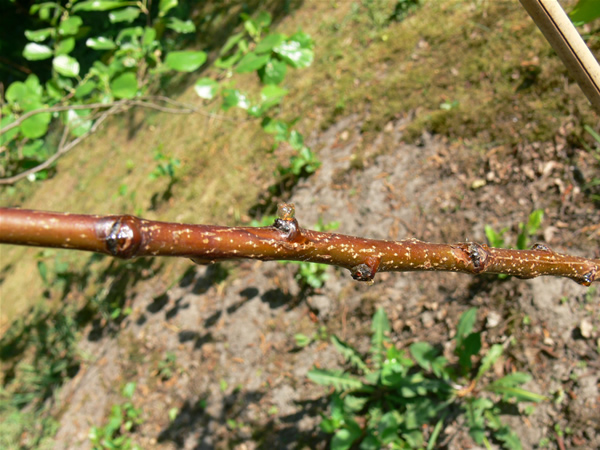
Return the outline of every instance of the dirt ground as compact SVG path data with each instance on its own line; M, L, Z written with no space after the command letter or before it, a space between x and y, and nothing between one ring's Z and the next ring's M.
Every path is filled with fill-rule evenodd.
M442 345L450 341L460 313L472 306L479 307L477 328L483 330L484 346L512 339L517 343L508 347L504 368L529 372L535 377L526 388L554 399L538 406L531 415L506 416L527 448L535 448L546 437L554 448L600 448L599 337L599 297L596 291L563 279L499 280L493 276L476 278L459 274L378 274L373 285L355 283L345 271L329 268L326 286L304 296L293 277L297 266L247 261L223 266L190 266L181 282L168 290L149 282L133 301L133 312L115 336L83 340L81 351L92 356L62 389L56 406L61 412L56 448L89 448L88 433L91 425L102 423L112 404L121 402L118 388L130 379L139 382L133 402L143 410L144 421L132 438L144 448L184 449L233 448L326 448L329 437L319 430L320 412L328 403L328 391L305 378L310 367L340 367L342 361L328 340L317 340L305 348L296 347L294 333L314 334L322 325L363 352L369 348L369 320L377 307L384 307L393 325L392 340L401 349L419 340ZM509 214L517 202L522 209L544 208L547 214L539 238L557 250L597 257L599 210L581 201L581 193L571 191L568 200L559 188L570 171L554 156L562 151L560 136L554 144L526 146L497 172L493 155L466 166L452 157L456 149L443 139L424 134L416 146L403 143L402 133L409 116L390 121L371 146L361 147L362 116L346 117L324 132L315 133L310 142L322 160L322 168L295 189L288 200L296 204L296 216L302 226L340 221L338 232L383 239L399 239L411 236L430 241L484 241L483 225L509 226L514 237L517 223L528 218ZM473 448L473 443L459 423L448 423L440 438L441 449ZM176 354L177 373L164 382L157 374L157 363L168 351ZM470 188L474 179L485 170L486 185L476 190ZM580 234L582 224L596 225L596 233ZM179 411L171 422L167 413L173 407ZM222 277L223 270L231 270L236 276ZM557 426L570 432L558 437ZM581 331L591 323L592 331Z

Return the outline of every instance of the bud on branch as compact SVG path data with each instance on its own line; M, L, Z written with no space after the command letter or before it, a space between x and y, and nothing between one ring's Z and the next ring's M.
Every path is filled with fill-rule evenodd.
M512 275L521 278L531 278L544 275L567 277L586 287L599 280L600 261L556 253L543 244L535 244L531 250L515 250L492 248L484 244L469 242L453 244L428 243L413 239L398 241L377 240L309 230L300 227L294 215L293 205L284 204L279 207L279 217L271 227L231 227L170 223L146 220L127 215L113 216L80 215L4 208L0 208L0 243L92 251L126 259L144 256L174 256L191 258L195 263L206 264L229 259L286 260L321 263L348 268L353 278L360 281L371 281L377 272L394 271L446 271L476 274L485 273Z

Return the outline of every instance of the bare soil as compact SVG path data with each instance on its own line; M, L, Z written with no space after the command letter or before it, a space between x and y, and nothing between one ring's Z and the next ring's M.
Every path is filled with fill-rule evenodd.
M596 291L563 279L501 280L494 276L476 277L450 273L378 274L373 286L353 281L347 272L329 267L326 285L314 292L301 291L294 277L297 265L246 261L216 266L189 266L179 283L167 289L150 279L132 301L133 312L116 333L94 334L91 326L80 350L89 357L76 376L62 388L54 410L61 417L55 448L89 448L89 426L102 424L113 404L122 402L119 389L129 380L138 381L133 403L143 409L143 421L132 437L142 448L185 449L234 448L326 448L329 437L319 430L320 414L327 406L329 392L305 378L310 367L341 367L342 361L328 340L317 340L305 348L296 347L294 333L313 334L322 326L362 351L368 351L370 318L378 306L384 307L393 325L392 340L401 349L418 340L443 345L447 350L460 313L472 306L479 307L477 329L483 331L484 347L513 340L495 376L518 370L529 372L534 378L527 388L552 398L528 416L515 412L504 417L517 431L525 448L535 448L547 437L551 448L600 448L599 338L600 298ZM542 208L547 213L538 238L557 250L598 258L600 211L580 190L563 155L571 151L581 171L593 170L590 159L559 135L554 143L522 145L500 163L494 151L476 157L443 138L423 134L416 144L406 144L401 137L410 117L399 117L389 122L370 145L363 145L361 130L365 118L355 114L342 119L328 129L310 136L310 144L318 153L323 165L314 175L299 184L287 200L296 204L296 215L301 225L309 228L319 221L340 221L338 232L382 239L417 238L432 241L485 241L484 224L510 228L506 239L516 240L517 224L528 217L514 212ZM459 421L448 423L440 437L441 448L457 449L475 446ZM171 378L161 379L157 365L169 351L176 354L176 370ZM177 407L177 416L171 422L167 412ZM472 190L474 180L485 180L484 185Z

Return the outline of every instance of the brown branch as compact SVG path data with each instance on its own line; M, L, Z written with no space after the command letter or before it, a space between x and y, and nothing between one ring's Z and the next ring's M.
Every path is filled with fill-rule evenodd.
M72 249L96 252L122 258L131 258L145 256L174 256L190 258L201 265L229 259L284 260L303 261L328 264L349 269L353 278L362 281L372 281L377 271L446 271L476 274L486 273L514 275L523 279L544 275L567 277L585 286L600 280L600 261L556 253L543 244L535 244L531 250L515 250L491 248L484 244L471 243L443 244L428 243L413 239L398 241L384 241L302 229L293 215L293 205L281 205L279 218L270 227L230 227L171 223L146 220L127 215L113 216L80 215L4 208L0 208L0 243Z
M0 135L18 126L27 119L35 115L43 113L61 112L70 110L103 109L110 109L116 106L120 107L124 110L132 106L137 106L173 114L191 114L195 113L204 115L208 117L215 117L226 120L235 120L224 116L207 112L193 105L175 101L163 96L147 96L134 99L125 99L110 103L94 103L78 105L59 105L41 108L30 111L20 116L13 122L0 129ZM155 102L161 102L175 106L177 108L171 108L159 105Z
M111 115L127 110L131 107L136 106L152 109L171 114L200 114L225 120L238 121L228 117L206 112L201 109L191 105L175 101L163 96L148 96L130 100L122 100L106 104L100 103L96 103L84 105L61 105L33 110L24 114L14 121L0 130L0 135L19 125L28 118L40 113L57 112L72 110L83 110L87 109L98 110L102 110L102 112L88 131L65 146L62 139L57 152L45 161L34 167L16 175L5 178L0 178L0 185L7 185L12 184L30 175L47 168L57 160L77 145L84 139L95 132L103 121ZM160 105L151 101L162 102L176 107L169 107Z
M32 168L11 177L4 178L0 178L0 185L5 185L12 184L28 176L28 175L36 173L51 166L54 162L73 148L86 138L95 132L99 127L110 115L115 114L122 105L117 103L113 105L113 107L103 112L100 116L94 123L90 129L82 135L65 145L65 137L68 133L64 132L59 145L58 151L42 163ZM65 132L68 127L65 126Z

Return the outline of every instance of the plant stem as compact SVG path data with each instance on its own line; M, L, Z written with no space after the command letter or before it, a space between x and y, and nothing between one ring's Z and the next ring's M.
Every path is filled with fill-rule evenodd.
M452 244L427 243L416 239L397 241L376 240L338 234L301 229L293 214L293 206L281 205L280 216L271 227L232 227L171 223L146 220L127 215L113 216L80 215L5 208L0 208L0 243L71 249L98 252L122 258L131 258L145 256L168 256L187 257L202 265L230 259L282 260L303 261L328 264L349 269L353 278L360 281L372 281L377 271L446 271L476 274L485 273L513 275L523 279L544 275L567 277L585 286L600 280L600 260L579 257L556 253L543 244L536 244L529 250L514 250L494 248L471 242Z

